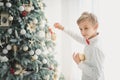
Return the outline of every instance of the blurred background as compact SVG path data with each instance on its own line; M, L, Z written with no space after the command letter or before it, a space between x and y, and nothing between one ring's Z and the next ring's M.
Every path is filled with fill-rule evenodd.
M67 28L71 29L76 33L80 34L80 36L81 36L80 32L76 23L76 21L81 14L82 12L86 11L94 13L98 18L99 24L99 30L98 30L103 39L103 47L105 54L106 57L104 65L105 80L120 80L119 74L120 68L120 46L120 35L119 37L120 31L120 20L119 22L120 17L120 13L119 9L120 5L120 1L118 0L44 0L45 5L46 3L45 13L48 20L50 26L53 27L54 22L58 22L65 26ZM71 38L65 34L61 31L55 29L56 37L57 35L56 46L56 53L57 51L56 59L58 60L59 64L59 69L58 71L63 73L65 77L66 80L81 80L81 71L74 62L72 58L73 51L74 52L83 52L84 45L81 45Z

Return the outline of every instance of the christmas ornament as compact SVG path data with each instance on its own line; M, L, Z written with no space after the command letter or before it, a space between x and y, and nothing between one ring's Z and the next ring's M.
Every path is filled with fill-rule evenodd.
M58 78L57 69L55 67L55 72L53 78L53 80L58 80Z
M42 39L45 38L45 32L41 30L42 31L40 31L37 33L38 37Z
M79 54L79 57L81 61L84 61L85 59L85 55L83 54Z
M28 25L27 23L28 27L27 28L30 32L31 33L36 31L36 25L34 23L30 22Z
M2 28L9 27L10 26L10 22L8 18L9 17L9 13L5 12L1 12L0 15L0 27L4 27Z
M13 21L13 16L9 16L9 21Z
M48 76L47 74L44 78L45 80L49 80L50 78L49 74Z
M46 58L45 60L44 58L42 62L44 63L42 64L44 64L48 63L47 62Z
M55 68L53 64L51 64L50 67L51 70L54 70Z
M24 7L25 6L20 6L19 9L21 12L25 10Z
M40 7L43 7L43 3L41 2L38 3Z
M15 67L18 69L13 73L16 75L24 75L22 74L26 73L25 68L24 70L20 64L16 64Z
M40 55L42 51L39 49L38 48L35 52L36 55Z
M7 47L7 50L11 50L12 48L12 46L11 45L7 45L6 49Z
M20 32L21 35L25 35L26 34L26 30L24 29L23 28Z
M5 54L9 53L8 52L8 50L7 49L3 49L2 53L3 52Z
M30 12L31 11L31 7L27 7L26 6L25 11Z
M29 40L30 45L31 47L34 43L34 41L33 40Z
M53 34L53 32L52 28L49 28L50 33Z
M30 50L29 53L30 55L34 55L34 51L32 50Z
M31 6L32 8L32 3L28 4L24 4L25 11L30 12L32 10Z
M12 28L9 28L7 32L10 34L12 34Z
M24 11L22 11L22 15L23 17L27 16L28 12Z
M51 35L48 31L46 34L45 32L45 36L47 39L51 39Z
M17 51L17 46L15 45L13 45L13 50L15 54Z
M54 42L56 39L56 34L54 33L51 34L51 38Z
M9 59L5 56L0 56L0 62L7 62Z
M38 3L38 4L41 9L42 12L44 9L43 3L41 2Z
M7 2L6 5L9 9L12 5L10 2Z
M36 24L38 23L38 21L35 17L35 19L33 19L33 23Z
M37 55L33 55L32 57L32 61L39 59L38 58L38 56Z
M23 51L28 51L28 46L24 46L23 49Z
M51 34L51 38L54 42L56 40L56 36L55 32L53 32L52 28L49 28L49 30Z
M13 74L15 73L13 72L15 72L13 68L10 68L10 73Z

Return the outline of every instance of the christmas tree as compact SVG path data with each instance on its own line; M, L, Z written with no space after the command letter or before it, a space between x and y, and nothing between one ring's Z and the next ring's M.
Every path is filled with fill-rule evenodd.
M54 60L55 48L55 44L54 39L55 41L55 35L53 31L49 26L46 18L44 13L44 9L45 5L42 0L0 0L0 80L56 80L56 75L57 63L55 59Z

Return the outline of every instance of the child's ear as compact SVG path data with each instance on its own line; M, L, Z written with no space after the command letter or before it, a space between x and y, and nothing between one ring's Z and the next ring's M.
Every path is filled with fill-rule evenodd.
M98 29L98 24L96 24L95 27L95 29Z

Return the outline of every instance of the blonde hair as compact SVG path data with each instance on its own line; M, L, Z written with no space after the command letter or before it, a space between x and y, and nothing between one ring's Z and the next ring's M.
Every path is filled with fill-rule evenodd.
M86 12L83 12L81 16L78 18L77 23L79 26L79 22L80 23L86 20L90 21L94 26L97 22L98 24L97 18L94 14Z

